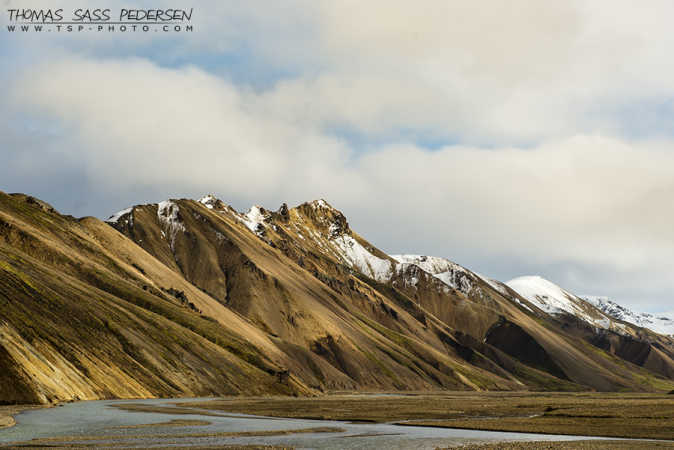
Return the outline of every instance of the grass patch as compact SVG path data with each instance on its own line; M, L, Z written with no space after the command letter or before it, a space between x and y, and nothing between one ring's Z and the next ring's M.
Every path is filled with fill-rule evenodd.
M634 438L663 439L674 439L674 398L665 394L586 393L480 392L444 392L433 394L376 396L370 395L332 395L314 398L275 397L271 398L234 398L181 404L182 407L196 407L222 411L279 417L380 422L396 421L403 424L475 429Z
M504 442L484 444L463 445L458 447L448 447L435 450L448 450L452 449L471 450L519 450L523 449L532 450L597 450L630 449L638 448L641 449L651 449L674 448L673 444L663 442L643 441L626 441L604 440L596 441L575 441L553 442L544 441L536 442Z

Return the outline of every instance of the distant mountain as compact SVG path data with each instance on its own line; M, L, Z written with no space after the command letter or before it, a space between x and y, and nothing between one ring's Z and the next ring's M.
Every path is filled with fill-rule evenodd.
M583 299L563 289L551 282L539 276L523 276L511 280L505 283L520 295L548 314L555 315L568 314L576 317L599 328L608 329L624 333L627 329L621 324L615 322L608 316Z
M271 211L258 205L240 213L212 194L198 200L178 199L132 206L111 216L106 223L92 217L78 218L60 214L47 204L28 195L0 193L0 403L131 397L227 395L312 395L327 391L520 390L674 390L674 340L617 318L588 302L540 279L505 284L476 273L447 259L421 255L387 255L351 228L345 215L322 199Z
M606 297L588 296L578 296L567 291L540 276L524 276L510 280L506 284L522 296L547 313L554 315L567 314L575 316L584 321L600 328L610 329L620 333L629 334L629 328L624 324L626 323L649 329L654 332L665 335L674 335L674 320L667 317L659 317L646 313L636 313L610 300Z
M610 317L642 327L647 328L658 333L666 335L674 336L674 315L662 314L638 313L620 305L606 297L592 296L583 296L582 298L590 302Z

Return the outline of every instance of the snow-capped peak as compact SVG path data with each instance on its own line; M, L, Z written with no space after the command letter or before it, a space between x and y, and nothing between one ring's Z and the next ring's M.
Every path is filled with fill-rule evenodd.
M547 313L552 315L569 314L577 317L595 327L612 330L624 334L624 325L615 322L607 315L595 307L590 303L567 291L555 284L539 276L522 276L509 281L505 284L521 296Z
M318 199L308 203L315 209L325 209L334 210L334 208L330 205L323 199Z
M505 283L523 297L531 302L547 313L555 314L565 312L572 314L576 314L580 311L577 304L579 298L563 289L555 284L539 276L523 276L511 280Z
M214 208L215 204L218 200L214 195L210 194L207 195L198 200L198 202L204 204L207 208L212 209Z
M506 285L513 289L520 295L547 313L552 314L568 313L574 315L582 317L586 315L580 299L576 296L572 294L553 283L539 276L522 276L506 282Z
M635 312L625 307L618 304L607 297L595 296L583 296L582 298L591 303L607 315L616 319L633 324L640 327L647 328L657 333L674 336L674 319L664 314L652 314Z

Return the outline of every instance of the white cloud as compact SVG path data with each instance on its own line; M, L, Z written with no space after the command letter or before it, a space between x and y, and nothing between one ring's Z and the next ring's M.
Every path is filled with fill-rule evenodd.
M310 115L299 116L283 106L303 93L300 86L289 96L286 83L261 93L241 88L196 68L166 69L140 59L93 61L71 56L21 75L12 87L14 111L50 117L68 131L53 138L67 165L80 164L96 189L122 192L144 184L170 192L218 192L228 201L274 204L284 200L294 203L323 196L345 211L358 230L388 251L429 251L467 263L462 257L470 254L499 260L492 267L505 274L516 265L548 267L558 264L572 269L557 270L551 278L570 289L626 299L656 309L668 306L664 302L673 291L674 239L669 225L674 222L674 211L669 206L674 195L671 169L674 165L674 141L636 142L595 134L552 139L530 148L450 146L430 152L411 144L383 145L365 154L354 153L342 140L321 130ZM376 128L375 112L353 111L354 117ZM32 147L30 157L40 161L40 147ZM342 108L336 97L326 102Z
M674 44L674 37L667 17L674 15L674 4L660 1L651 8L641 8L630 2L559 2L551 4L532 1L474 3L426 0L422 3L388 1L293 2L293 10L302 14L269 14L259 7L236 8L247 28L240 38L271 65L295 69L301 75L291 78L274 92L277 107L289 114L322 125L347 125L362 133L395 133L402 126L438 137L451 137L464 142L492 145L531 143L583 133L606 132L614 134L629 132L630 120L625 118L634 102L656 102L673 95L674 60L668 57Z
M13 63L0 69L0 77L10 93L1 106L2 179L80 199L77 208L102 215L128 205L111 202L159 200L152 195L197 195L214 190L235 204L297 202L324 196L346 212L358 230L388 251L437 253L504 279L535 271L572 290L631 301L639 309L672 309L674 236L671 232L674 155L672 131L674 84L674 36L669 19L674 15L674 3L660 1L643 8L632 2L476 2L340 1L290 0L278 3L214 1L195 4L195 33L179 36L115 35L8 35L1 48ZM422 143L457 143L428 151ZM192 61L175 70L159 66L177 62ZM345 136L356 136L360 148L352 148ZM257 76L267 80L262 89L252 81ZM51 3L40 0L31 7L49 7ZM82 6L64 0L65 9ZM121 3L99 2L112 8Z
M136 48L165 61L189 61L191 53L231 52L255 60L256 71L285 74L286 80L275 88L265 106L305 124L326 129L338 127L369 136L400 136L402 128L436 141L444 139L477 145L533 145L551 139L598 132L620 135L630 133L636 113L630 109L643 102L657 104L674 95L674 59L670 58L674 38L668 18L674 16L674 3L659 0L645 9L631 2L568 2L544 3L534 0L480 3L465 1L424 0L421 4L402 0L340 1L291 0L279 3L203 1L196 5L193 18L196 32L178 36L119 34L64 35L47 41L38 35L10 36L14 45L29 39L43 45L66 48L98 58L106 54L133 53ZM62 5L66 10L82 6L68 0ZM94 6L121 7L121 2L100 3ZM672 135L667 126L652 132ZM169 0L151 5L158 7L171 4ZM227 73L228 66L210 69ZM34 7L51 5L43 0Z

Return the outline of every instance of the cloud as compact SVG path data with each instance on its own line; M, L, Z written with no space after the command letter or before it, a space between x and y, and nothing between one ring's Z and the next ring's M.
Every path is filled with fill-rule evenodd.
M179 67L194 64L228 80L235 76L237 84L267 91L273 98L263 104L308 126L340 131L366 139L450 142L481 146L536 145L548 140L598 132L623 137L673 135L669 124L674 117L670 102L674 94L674 60L670 57L674 36L667 18L674 14L674 4L664 1L654 2L651 8L640 8L632 2L560 2L544 5L534 0L521 0L480 5L467 1L426 0L422 8L409 1L319 2L312 0L289 0L278 4L225 1L203 1L194 10L195 33L162 35L99 33L86 35L67 34L45 40L37 34L9 35L12 45L25 45L31 55L65 50L89 58L124 58L130 55L141 56L165 66ZM122 7L121 2L100 2L93 6ZM63 1L65 10L82 7L75 2ZM152 3L152 7L173 6L169 0ZM44 0L33 7L52 5Z
M671 170L674 165L674 141L666 140L644 142L596 134L582 134L550 139L529 147L449 145L430 151L410 142L383 143L364 153L355 151L343 138L324 129L312 114L296 115L285 106L303 93L301 82L290 96L285 82L261 92L229 82L196 67L164 68L143 59L93 60L73 55L23 73L13 83L8 105L12 112L38 118L55 128L49 138L21 148L21 136L28 122L15 129L11 142L4 136L3 145L14 149L3 173L41 173L58 185L48 166L74 167L87 184L61 188L87 192L94 207L85 212L106 216L132 198L134 203L150 200L147 195L193 195L215 192L240 207L253 201L273 208L282 201L295 203L324 196L348 215L354 228L388 252L431 252L503 279L536 269L574 292L615 296L617 300L657 310L667 306L674 284L671 272L674 241L669 225L674 222L674 211L668 206L674 193ZM353 111L358 120L377 128L372 111ZM344 108L337 99L338 95L326 103ZM325 93L334 92L329 81Z
M604 295L653 311L669 308L674 290L672 212L674 145L671 124L674 114L674 59L670 58L674 37L668 18L674 15L674 3L662 1L641 9L632 2L559 2L542 6L538 1L493 2L425 1L423 5L406 1L330 2L290 0L279 3L203 1L194 10L195 33L178 35L100 34L51 36L10 34L0 42L0 56L11 63L0 68L0 79L8 91L0 108L3 189L37 194L69 213L105 215L134 203L215 192L241 209L255 202L270 207L324 197L346 212L355 228L386 251L436 253L500 279L536 272L577 293ZM115 8L123 4L107 1L91 5ZM63 9L82 7L74 2L62 1ZM52 3L39 0L30 7L50 7ZM175 7L167 0L147 5Z
M671 79L674 74L674 62L670 57L674 36L667 20L674 12L672 3L660 2L650 9L638 8L629 2L561 2L551 5L534 1L492 2L487 7L470 2L425 1L423 6L403 1L367 2L292 2L292 9L302 14L269 13L257 7L235 8L247 30L233 37L272 67L283 67L296 73L274 92L277 107L289 114L305 119L309 115L319 126L347 128L356 133L399 136L401 128L428 136L476 145L532 145L554 138L599 132L629 137L636 133L672 135L663 122L650 124L635 120L643 116L642 105L654 105L674 95ZM671 119L671 111L662 111Z
M312 132L292 123L250 108L254 94L193 67L176 70L161 68L144 60L95 61L74 57L50 62L47 69L39 66L19 79L13 86L15 107L29 115L48 115L65 129L60 147L64 160L80 161L100 186L111 189L140 182L148 185L170 186L182 183L204 189L212 187L214 180L225 191L245 192L249 199L268 191L269 184L278 186L289 185L280 191L291 189L296 178L326 180L338 176L329 169L343 167L350 151L337 139Z

